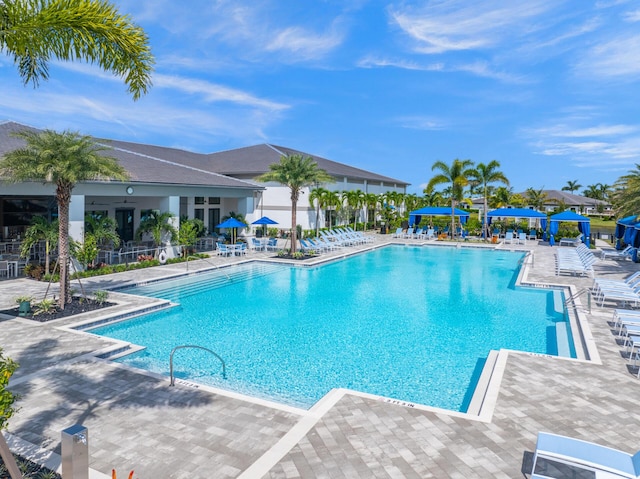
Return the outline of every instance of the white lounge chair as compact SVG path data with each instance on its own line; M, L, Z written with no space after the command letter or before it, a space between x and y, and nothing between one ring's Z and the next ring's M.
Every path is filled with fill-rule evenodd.
M513 244L514 240L514 233L510 231L505 234L504 243L507 244Z
M570 477L591 477L595 479L611 479L620 478L637 479L640 475L640 452L635 453L634 455L618 450L586 441L548 433L540 432L538 436L531 475L531 479L548 479Z
M581 233L575 238L564 238L560 239L559 243L559 246L577 246L582 243L583 234Z
M403 230L400 226L399 228L397 228L395 233L392 233L392 238L399 238L403 237Z
M630 245L627 245L623 250L607 249L603 249L601 252L601 259L631 259L634 248Z

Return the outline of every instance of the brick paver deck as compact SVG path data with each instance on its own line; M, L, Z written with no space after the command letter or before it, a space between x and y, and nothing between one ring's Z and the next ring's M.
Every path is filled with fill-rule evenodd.
M110 340L66 329L75 319L42 324L20 318L0 321L0 344L6 353L22 365L12 379L11 389L21 395L20 410L10 421L9 436L18 446L30 443L59 454L61 430L77 422L89 427L91 468L102 473L135 469L138 478L437 478L523 478L522 469L534 448L537 431L547 431L586 439L631 452L640 448L637 434L640 416L637 400L640 384L611 328L612 305L587 311L586 296L579 298L598 351L598 363L514 352L503 352L507 357L494 409L482 419L440 410L395 405L367 395L336 392L308 412L248 400L181 383L171 389L168 380L95 358L94 353L112 344ZM525 277L527 281L575 285L578 290L591 286L593 279L554 274L553 247L529 243L526 247L534 252ZM159 277L185 272L184 264L85 280L88 289L101 289L141 277ZM39 295L41 285L25 280L0 281L0 308L12 307L11 298L29 291ZM596 275L621 278L638 267L630 262L608 260L596 263ZM145 305L145 300L133 305L115 293L112 298L120 302L113 312ZM212 262L227 264L234 260L219 258L192 264L190 268L208 268Z

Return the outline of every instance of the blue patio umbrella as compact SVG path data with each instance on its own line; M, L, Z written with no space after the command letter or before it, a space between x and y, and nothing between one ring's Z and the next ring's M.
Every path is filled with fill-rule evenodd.
M266 231L266 225L273 225L278 224L277 222L265 216L264 216L253 222L252 223L252 224L257 225L263 225L263 236L265 235Z
M246 224L233 217L231 217L216 226L218 228L232 229L232 243L236 242L235 241L235 236L236 228L243 228L247 226Z

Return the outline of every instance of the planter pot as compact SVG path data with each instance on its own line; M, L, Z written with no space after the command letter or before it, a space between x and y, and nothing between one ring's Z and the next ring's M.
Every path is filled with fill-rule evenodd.
M31 313L31 302L29 301L23 301L19 303L19 316L26 316L26 315Z

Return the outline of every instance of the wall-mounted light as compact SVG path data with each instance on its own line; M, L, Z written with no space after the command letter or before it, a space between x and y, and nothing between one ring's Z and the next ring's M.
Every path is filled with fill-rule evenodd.
M126 193L129 195L132 195L134 192L134 188L132 186L128 186L126 189Z

